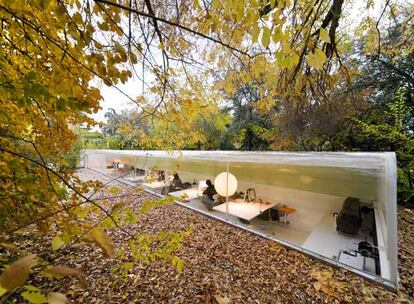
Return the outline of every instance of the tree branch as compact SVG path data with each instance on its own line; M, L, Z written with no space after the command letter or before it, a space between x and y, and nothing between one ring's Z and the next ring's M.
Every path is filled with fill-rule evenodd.
M134 9L130 8L127 6L121 4L106 0L93 0L96 2L102 3L120 8L137 14L138 15L149 18L180 28L189 32L193 34L204 38L213 42L221 45L227 48L244 55L251 57L251 55L245 51L241 50L226 43L222 41L202 33L185 26L179 24L157 16Z

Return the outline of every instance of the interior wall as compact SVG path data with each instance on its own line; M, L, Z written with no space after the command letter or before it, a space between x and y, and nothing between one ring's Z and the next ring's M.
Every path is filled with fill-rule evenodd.
M106 168L106 155L104 154L92 153L94 154L86 154L86 158L87 168L103 169Z

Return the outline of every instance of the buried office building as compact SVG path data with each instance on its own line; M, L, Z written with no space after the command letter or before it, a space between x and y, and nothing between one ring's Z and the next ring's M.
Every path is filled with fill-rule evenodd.
M318 153L209 151L183 151L179 152L147 151L84 150L85 166L109 174L115 170L131 183L139 184L146 190L163 195L169 194L177 197L178 204L276 241L328 262L355 272L394 288L398 280L397 253L396 159L394 153ZM227 199L206 190L208 180L214 183L216 176L223 172L228 172L237 180L223 185L216 184L216 188L228 189L232 187L238 190Z

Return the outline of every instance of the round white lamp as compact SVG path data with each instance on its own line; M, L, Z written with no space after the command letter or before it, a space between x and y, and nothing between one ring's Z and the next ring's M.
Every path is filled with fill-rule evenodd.
M228 172L223 172L218 175L215 179L214 184L216 191L219 195L226 197L226 220L228 220L229 208L229 196L233 195L236 192L237 188L237 181L236 177L227 171Z
M217 193L222 196L227 198L235 193L237 189L237 181L236 177L232 174L227 172L222 172L215 178L214 185L215 188Z

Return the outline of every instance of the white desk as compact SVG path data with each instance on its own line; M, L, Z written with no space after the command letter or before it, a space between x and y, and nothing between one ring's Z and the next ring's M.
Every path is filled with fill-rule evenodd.
M201 196L203 191L198 189L199 188L191 188L187 189L177 191L171 192L170 191L169 195L182 199L183 198L186 200L194 199L199 197Z
M163 181L155 181L153 182L147 183L143 183L142 186L147 187L152 189L156 189L163 188L169 186L169 182Z
M137 176L131 175L133 176L128 176L124 178L127 180L133 182L140 182L144 181L144 178L146 177L142 176Z
M241 200L235 201L228 201L228 213L244 220L249 221L253 219L258 216L265 211L275 206L278 203L269 203L249 202L245 202ZM221 212L226 213L226 203L224 203L212 208Z

